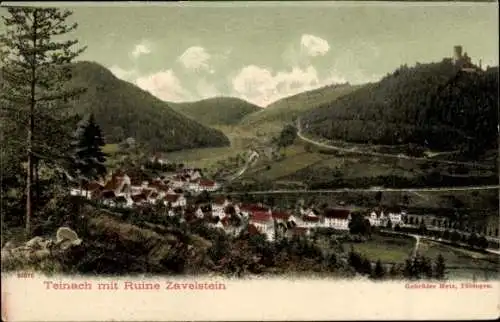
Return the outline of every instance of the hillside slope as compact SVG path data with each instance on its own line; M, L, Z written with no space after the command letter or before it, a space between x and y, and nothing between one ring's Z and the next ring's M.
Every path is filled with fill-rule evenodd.
M243 100L237 98L227 97L216 97L194 102L178 103L168 103L172 108L178 112L195 120L206 125L233 125L238 123L247 115L261 110L260 107Z
M106 141L110 143L120 141L128 137L133 137L138 141L153 149L163 151L171 151L191 148L225 146L229 145L229 140L222 132L208 127L184 116L174 110L166 103L134 85L116 78L111 72L99 64L91 62L79 62L74 64L72 86L79 86L87 88L86 92L73 102L75 110L80 113L93 112L106 137Z
M457 68L448 58L438 63L418 64L414 67L403 66L377 83L366 86L333 102L325 104L309 112L300 119L304 132L331 139L338 139L360 143L395 144L416 143L432 149L470 149L476 146L480 150L496 147L496 133L498 114L498 68L492 68L485 72L467 72Z
M352 92L361 87L360 85L341 84L337 85L332 85L309 91L304 92L278 100L269 105L265 108L249 115L242 120L242 125L249 125L267 122L276 122L285 123L292 122L296 117L305 112L315 108L325 103L330 103L340 97Z

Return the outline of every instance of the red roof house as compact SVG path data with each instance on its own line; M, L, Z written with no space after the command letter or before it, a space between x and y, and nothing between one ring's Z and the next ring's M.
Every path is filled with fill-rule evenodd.
M272 220L272 218L271 214L268 213L270 212L257 211L250 214L250 221L255 222L259 222L264 223L268 222Z
M288 221L291 216L289 213L283 212L274 212L273 210L272 215L272 217L275 219L284 221Z
M331 209L325 209L324 213L324 217L326 218L337 219L348 219L350 214L350 210L346 209L333 209L329 208Z

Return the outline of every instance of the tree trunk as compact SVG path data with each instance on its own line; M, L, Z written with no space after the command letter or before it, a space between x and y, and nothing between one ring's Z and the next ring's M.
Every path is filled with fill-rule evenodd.
M31 93L29 116L29 125L27 141L27 149L28 155L26 193L27 198L26 201L26 212L25 233L28 238L31 234L31 222L33 210L32 207L32 194L33 172L33 147L34 117L36 101L35 93L36 89L36 52L34 49L33 54L33 60L31 63L31 82L30 95ZM37 37L37 13L36 9L33 13L33 48L36 49Z
M35 183L34 203L37 205L39 205L40 196L39 181L39 171L40 159L39 159L35 157L34 164L34 185Z
M28 131L27 145L28 153L27 175L26 194L26 223L25 230L26 236L29 237L31 233L32 204L32 193L33 171L33 160L32 147L33 127L34 123L33 118L33 105L30 108L30 127Z

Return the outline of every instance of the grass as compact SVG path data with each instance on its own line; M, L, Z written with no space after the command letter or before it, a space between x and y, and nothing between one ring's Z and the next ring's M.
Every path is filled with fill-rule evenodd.
M107 154L113 155L119 152L119 148L118 144L114 143L112 144L107 144L103 147L102 151Z
M279 178L284 177L319 161L322 160L322 156L317 154L301 153L288 157L282 161L273 163L269 169L258 173L256 178L264 178L270 180L278 179Z
M309 153L305 151L303 146L294 144L284 149L281 152L284 158L280 160L274 161L263 159L252 169L250 169L244 177L260 180L274 180L291 175L300 170L323 160L327 156L317 153ZM301 184L303 182L291 180L297 183Z
M352 246L354 250L362 254L367 257L372 261L380 259L382 263L403 263L410 255L415 243L414 239L409 237L397 236L384 236L374 235L371 239L365 242L358 243L350 242L345 242L344 246L347 250Z
M474 279L472 278L484 279L499 278L500 256L492 254L476 252L431 241L426 240L420 242L419 251L420 254L434 259L440 254L444 257L446 265L448 268L448 276L451 278L455 278Z
M168 159L176 163L182 163L189 166L199 168L209 168L215 166L219 161L223 161L230 157L235 156L239 153L245 152L243 150L238 150L231 147L221 147L219 148L209 148L195 149L185 150L174 152L168 153L166 156Z

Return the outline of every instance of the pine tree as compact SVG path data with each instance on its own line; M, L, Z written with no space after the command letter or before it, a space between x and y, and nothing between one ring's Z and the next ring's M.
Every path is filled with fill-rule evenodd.
M372 273L372 268L370 260L368 258L364 258L362 264L362 272L368 275L371 275Z
M381 259L377 260L375 268L373 273L374 277L374 278L378 279L382 279L385 275L386 272L385 271L384 266L383 268L381 261L379 260Z
M436 279L441 279L441 280L446 278L446 267L444 257L440 254L436 257L434 273Z
M26 235L31 235L31 223L33 211L32 188L34 177L35 159L43 159L52 162L64 159L61 155L61 141L63 137L49 139L46 134L39 135L50 129L51 134L57 133L56 128L62 128L63 118L67 115L60 110L61 106L65 106L68 100L81 93L81 89L67 90L67 81L71 78L70 62L86 49L84 47L73 51L73 47L79 42L75 40L53 40L69 33L77 28L77 24L67 25L66 20L72 14L70 11L51 8L20 7L9 7L7 16L2 16L6 31L0 36L0 41L4 46L2 50L2 78L3 82L1 98L11 103L8 109L4 109L2 117L19 126L18 132L25 132L26 140L21 139L20 144L25 146L27 154L26 195L26 214L25 225Z
M80 183L85 182L104 177L107 171L104 163L106 160L106 156L102 149L105 144L100 128L96 123L93 114L90 114L87 118L83 118L79 123L77 129L74 134L74 139L72 143L72 168L71 172Z

